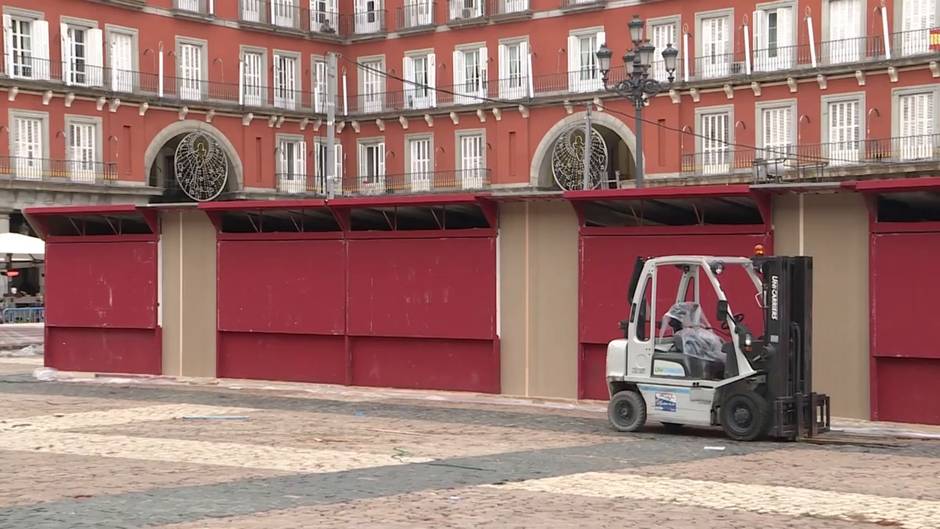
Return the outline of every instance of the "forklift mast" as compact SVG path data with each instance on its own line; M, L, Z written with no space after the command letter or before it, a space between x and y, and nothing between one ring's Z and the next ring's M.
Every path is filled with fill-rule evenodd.
M782 257L759 257L754 259L755 266L763 279L764 335L762 342L764 370L766 374L767 401L771 404L774 416L773 425L769 433L772 437L793 439L805 435L810 437L829 428L829 396L813 393L812 376L812 257Z

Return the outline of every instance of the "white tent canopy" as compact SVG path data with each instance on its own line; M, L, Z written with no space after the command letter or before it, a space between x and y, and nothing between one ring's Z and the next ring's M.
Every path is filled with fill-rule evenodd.
M7 255L12 254L14 263L18 261L23 262L41 261L44 259L45 247L44 241L38 238L16 233L0 233L0 262L6 262Z

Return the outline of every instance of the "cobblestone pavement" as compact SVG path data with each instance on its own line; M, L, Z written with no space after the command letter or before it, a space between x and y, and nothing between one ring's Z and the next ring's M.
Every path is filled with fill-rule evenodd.
M357 527L557 527L874 529L880 527L940 529L940 441L835 437L826 443L733 443L714 431L695 430L672 436L653 425L644 433L627 435L611 432L602 413L576 406L525 405L513 399L475 400L441 393L419 392L274 390L256 386L237 389L199 385L161 384L157 381L110 384L101 381L35 382L27 375L36 363L0 360L0 529L160 527L170 529Z

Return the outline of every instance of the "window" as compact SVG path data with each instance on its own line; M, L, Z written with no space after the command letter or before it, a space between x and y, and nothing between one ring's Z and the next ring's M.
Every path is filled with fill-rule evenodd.
M49 79L50 68L49 59L48 21L3 14L5 72L9 77L44 79Z
M411 191L416 192L423 192L430 191L432 186L432 173L433 169L432 154L432 142L430 136L421 136L407 139L409 176Z
M262 23L263 5L262 7L263 0L241 0L241 20L248 22Z
M306 143L301 137L280 137L278 148L279 153L278 182L279 190L290 193L297 193L306 191Z
M501 43L498 50L499 70L499 97L511 99L522 98L528 94L529 76L529 57L528 44L526 40Z
M789 6L785 7L763 8L754 12L754 71L770 71L793 68L795 55L793 32L794 25L792 16L793 8Z
M651 39L651 43L655 48L651 74L652 78L662 81L667 81L668 77L668 73L665 68L665 64L662 58L662 51L666 49L668 45L678 49L677 31L678 23L678 19L671 19L668 21L650 23L649 32Z
M502 0L502 5L505 13L517 13L529 10L529 4L528 0Z
M70 177L73 181L88 182L94 182L98 171L99 126L96 118L70 118L66 117L67 137L67 156L68 170Z
M434 53L425 53L421 54L406 55L403 60L404 79L408 82L404 83L405 95L405 103L407 108L428 108L436 105L436 93L433 89L436 85L436 58Z
M701 49L700 56L696 58L696 73L702 78L713 78L729 76L731 70L732 56L730 26L730 18L726 15L701 18L699 34L700 43L697 49Z
M204 51L202 45L192 43L184 42L179 44L178 62L179 66L179 95L182 99L191 100L201 100L203 96L204 67L203 69Z
M486 67L488 54L486 46L476 46L478 47L455 49L453 56L454 87L456 94L453 101L457 104L474 104L480 101L480 97L486 97Z
M457 134L458 142L458 168L462 189L475 189L482 188L486 182L485 153L485 146L483 132L477 132L469 133L461 132Z
M825 104L826 117L825 121L827 144L823 156L827 157L829 165L844 165L858 161L861 147L861 127L860 123L861 111L860 99L846 99L829 100Z
M899 138L898 147L898 158L904 161L930 158L934 155L933 151L937 142L934 136L935 126L936 99L937 95L936 91L924 91L899 95L897 103L897 116Z
M359 161L358 165L359 175L359 191L365 193L380 193L385 191L385 146L383 141L371 141L359 142Z
M828 19L830 23L824 26L824 31L828 30L828 41L821 44L822 62L830 64L839 64L859 61L862 55L865 44L862 32L864 28L863 20L865 15L861 0L828 0Z
M311 30L323 33L336 33L338 29L338 11L336 5L336 0L311 0L310 4L311 16Z
M327 62L320 58L314 58L313 63L314 112L326 112L328 85L328 79Z
M371 60L360 60L359 76L360 80L360 107L363 112L379 112L383 109L384 83L384 65L382 59L373 59Z
M93 86L101 86L103 78L103 33L100 29L84 27L70 24L61 23L62 48L63 80L68 85Z
M731 140L730 117L730 111L718 111L710 112L704 111L699 115L701 170L702 174L710 175L730 172L731 153L730 144Z
M274 53L274 104L276 108L291 109L295 109L298 103L297 68L298 60L296 55L289 55L285 53Z
M178 9L194 12L201 12L200 5L200 0L177 0L177 5Z
M483 16L483 0L449 0L450 14L450 20L464 20L478 18Z
M29 114L25 115L14 115L11 119L11 151L13 158L12 168L16 178L36 180L42 179L45 161L44 159L47 147L45 144L46 132L45 118L37 115Z
M782 159L788 157L792 150L793 138L793 118L795 111L793 104L791 104L758 107L759 119L759 130L760 146L763 150L762 157L769 160Z
M403 28L413 28L432 24L432 5L430 0L406 0L403 9Z
M266 99L265 91L265 69L264 65L265 53L259 50L244 50L242 57L242 104L249 106L260 106L264 104Z
M600 90L602 86L600 75L597 68L596 53L600 46L606 42L606 33L601 31L584 32L568 36L568 52L569 90L575 92L588 92Z
M299 27L299 11L298 0L270 0L271 24L282 27L294 28Z
M911 55L931 53L930 40L930 31L936 24L937 0L903 0L901 4L901 29L900 42L895 45L900 48L897 52L902 55Z
M316 141L315 157L317 182L316 180L316 193L327 193L327 142L325 138L318 138ZM342 188L343 163L342 162L343 157L342 144L337 141L334 144L334 154L335 152L333 177L334 185L334 190L338 195Z
M383 29L384 15L380 10L379 0L355 0L354 8L355 30L356 34L365 34L378 32Z
M111 77L111 89L116 92L134 92L136 87L134 76L136 51L135 34L127 32L109 30L109 54Z

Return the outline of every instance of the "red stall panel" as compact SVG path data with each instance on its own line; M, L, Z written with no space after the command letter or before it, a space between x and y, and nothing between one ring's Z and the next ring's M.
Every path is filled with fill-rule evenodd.
M342 335L345 328L345 243L341 240L251 240L245 241L223 240L218 242L219 331L234 331L327 334Z
M581 241L579 329L581 345L581 355L579 365L579 398L607 399L606 376L606 348L609 341L623 336L617 324L628 315L628 289L634 263L637 257L650 257L666 255L705 255L750 256L756 244L763 244L769 248L769 236L761 232L763 227L746 227L741 229L710 232L708 227L689 226L686 233L641 235L637 234L617 234L617 229L611 229L611 235L582 235ZM722 285L734 311L745 313L745 321L754 332L759 333L762 328L761 312L754 299L755 288L741 271L729 271L722 279ZM703 283L701 291L705 314L714 324L714 309L717 304L711 288ZM657 321L675 299L675 289L666 291L661 287L657 294ZM667 271L665 284L676 285Z
M162 370L162 357L160 329L133 329L57 327L47 325L45 337L45 365L59 370L107 373L160 374Z
M462 238L349 240L349 331L351 335L483 339L492 340L495 336L496 272L495 239L491 237L477 238Z
M937 231L873 233L871 237L871 261L872 389L872 416L879 420L940 424L940 353L940 326L935 324L940 288L936 277L937 265L940 260L940 224L932 223ZM878 230L891 230L883 224Z
M47 243L46 257L45 287L47 292L46 321L49 326L132 328L156 328L157 277L157 241L88 242L55 242Z
M345 340L344 336L333 336L245 332L219 332L219 354L217 373L218 377L342 384L346 379L346 363Z

